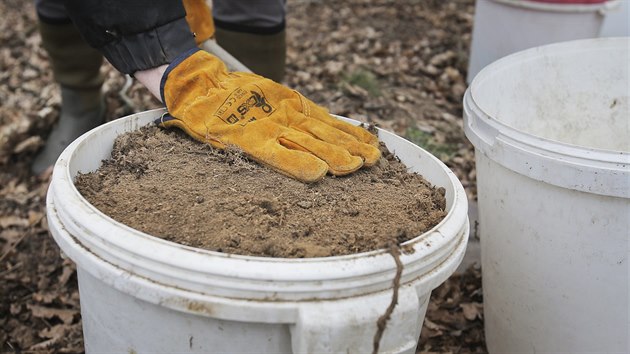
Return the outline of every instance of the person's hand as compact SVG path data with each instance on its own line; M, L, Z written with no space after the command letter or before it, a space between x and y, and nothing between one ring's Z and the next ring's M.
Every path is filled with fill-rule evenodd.
M257 75L237 72L228 72L225 66L219 59L204 51L192 50L170 64L161 80L162 99L171 115L161 118L160 125L164 127L178 127L194 138L218 148L224 148L231 145L238 147L250 157L282 173L304 182L313 182L321 179L328 172L334 175L345 175L353 172L364 166L372 166L380 157L377 137L361 127L357 127L334 118L323 108L315 104L296 91Z

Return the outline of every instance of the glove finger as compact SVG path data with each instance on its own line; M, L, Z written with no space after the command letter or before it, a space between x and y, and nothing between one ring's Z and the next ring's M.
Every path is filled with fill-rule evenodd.
M311 101L305 98L302 98L306 101L304 104L305 108L309 110L304 114L331 126L332 126L346 133L351 135L361 142L372 145L378 148L379 144L378 137L363 128L359 126L355 126L349 123L340 120L334 117L325 109L315 104Z
M375 164L381 156L380 150L373 145L363 142L355 136L335 127L315 119L305 118L294 125L294 127L318 139L333 145L338 146L346 150L352 155L361 157L364 161L364 165L369 167ZM348 123L340 122L346 124Z
M186 14L186 21L194 35L196 44L199 45L208 39L213 37L215 30L211 10L208 5L204 0L183 0L183 4Z
M219 141L210 137L208 134L204 135L199 133L193 129L184 121L174 117L167 113L165 113L159 118L153 122L160 127L169 129L173 127L178 128L182 130L191 137L198 141L209 144L216 148L222 149L225 148L225 145Z
M265 144L254 149L248 149L247 143L241 147L251 158L285 175L306 183L311 183L321 180L326 174L328 170L327 163L308 152L298 149L287 148L281 144L275 143Z
M326 163L331 174L340 176L351 173L362 167L364 163L362 158L357 156L353 156L349 151L344 148L315 138L307 134L297 131L287 132L281 135L278 140L282 145L290 149L306 153L307 152L312 154Z

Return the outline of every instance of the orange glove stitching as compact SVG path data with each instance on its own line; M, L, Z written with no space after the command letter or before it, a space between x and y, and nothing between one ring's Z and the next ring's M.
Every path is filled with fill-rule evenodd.
M306 101L305 102L305 97L301 96L303 95L297 91L293 90L294 93L296 93L300 101L300 103L302 107L302 112L306 117L310 117L310 108Z

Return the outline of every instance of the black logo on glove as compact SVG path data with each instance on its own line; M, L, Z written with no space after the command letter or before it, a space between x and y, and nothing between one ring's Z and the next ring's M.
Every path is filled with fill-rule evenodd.
M262 91L258 86L252 84L241 87L233 91L215 113L214 115L220 118L225 122L229 124L238 124L245 125L250 122L269 116L275 110L267 100Z

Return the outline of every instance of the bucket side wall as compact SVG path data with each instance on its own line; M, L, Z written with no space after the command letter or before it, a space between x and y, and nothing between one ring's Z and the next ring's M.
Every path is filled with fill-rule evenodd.
M627 199L597 195L561 188L525 177L501 166L484 155L477 152L477 167L484 298L484 311L487 345L491 353L514 352L625 352L628 348L628 239L630 203Z
M99 353L111 352L124 353L206 353L210 352L237 353L291 353L291 339L289 331L289 325L219 320L210 316L192 316L186 313L165 308L142 300L117 290L94 277L82 268L78 268L78 279L81 298L81 310L86 348L86 352Z

